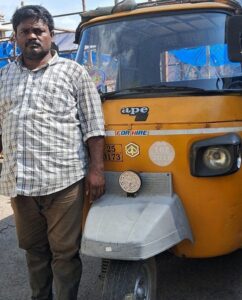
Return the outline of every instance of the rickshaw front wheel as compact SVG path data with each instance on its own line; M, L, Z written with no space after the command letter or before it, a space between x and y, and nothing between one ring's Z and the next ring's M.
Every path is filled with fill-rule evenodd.
M104 282L103 289L102 300L156 300L157 278L156 263L155 258L151 258L143 261L127 261L111 260L108 267Z

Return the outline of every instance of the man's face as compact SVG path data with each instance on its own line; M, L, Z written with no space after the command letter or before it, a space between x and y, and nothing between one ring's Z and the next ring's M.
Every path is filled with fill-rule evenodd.
M31 18L22 21L18 26L16 31L15 36L17 43L21 50L24 58L37 61L43 59L49 52L51 48L51 44L53 35L53 32L50 32L47 24L46 24L41 20L35 20Z

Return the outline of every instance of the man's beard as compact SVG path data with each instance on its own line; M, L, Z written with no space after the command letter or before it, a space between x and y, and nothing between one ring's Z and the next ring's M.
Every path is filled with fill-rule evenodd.
M25 46L26 46L26 50L23 50L23 56L30 60L40 60L42 59L49 53L50 49L43 49L39 43L35 41L30 41L28 42L27 42ZM29 46L36 46L39 48L29 48Z
M49 50L43 50L42 48L42 51L35 51L35 49L30 50L32 51L27 51L25 52L24 50L23 55L24 57L30 60L40 60L44 58L49 52L51 50L47 49Z

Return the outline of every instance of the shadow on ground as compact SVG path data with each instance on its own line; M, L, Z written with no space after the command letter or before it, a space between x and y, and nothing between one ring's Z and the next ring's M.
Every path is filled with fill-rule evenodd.
M229 255L206 259L188 259L175 257L168 253L163 254L158 257L159 273L159 299L162 300L242 300L242 250L239 250Z

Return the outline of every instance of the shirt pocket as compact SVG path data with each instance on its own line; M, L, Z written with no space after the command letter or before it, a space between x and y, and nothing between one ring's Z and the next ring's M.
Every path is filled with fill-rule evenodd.
M40 93L40 97L41 101L39 101L40 106L39 108L50 114L64 115L69 114L74 111L76 110L76 101L74 96L69 90L64 88L59 85L55 85L57 86L44 86L39 93Z

